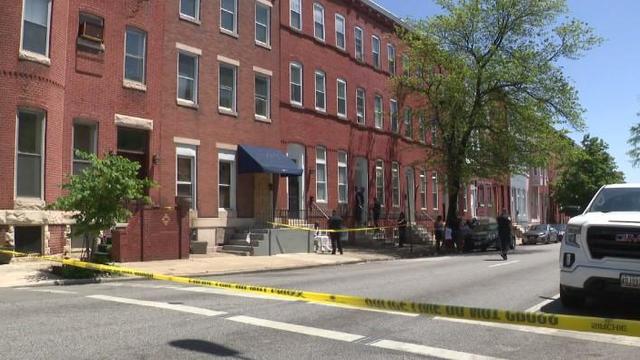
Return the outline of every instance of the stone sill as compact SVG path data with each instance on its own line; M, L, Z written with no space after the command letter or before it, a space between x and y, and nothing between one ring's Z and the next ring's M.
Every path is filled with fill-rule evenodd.
M19 59L33 62L47 66L51 66L51 62L50 58L43 55L24 50L20 50L19 55Z
M123 80L123 87L129 89L145 92L147 91L147 87L145 84L134 81L126 80L127 79Z
M176 101L178 106L181 106L189 108L196 109L196 111L199 107L198 104L191 101L181 99L177 98Z

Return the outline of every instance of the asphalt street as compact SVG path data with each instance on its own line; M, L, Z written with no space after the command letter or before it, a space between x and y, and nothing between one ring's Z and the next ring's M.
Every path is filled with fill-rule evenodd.
M57 287L11 288L0 289L0 359L196 359L216 357L234 359L495 359L637 359L640 348L640 338L592 334L423 316L322 305L155 281L130 281L123 282ZM564 309L558 300L558 244L521 246L503 262L495 252L380 262L309 269L216 277L224 281L400 300L518 310L639 318L637 304L594 299L581 311Z

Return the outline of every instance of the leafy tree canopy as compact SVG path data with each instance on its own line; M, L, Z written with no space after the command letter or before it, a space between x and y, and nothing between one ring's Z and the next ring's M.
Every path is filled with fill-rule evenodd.
M630 131L631 135L630 139L628 140L628 144L632 147L627 153L630 157L634 167L640 167L640 123L632 126Z
M411 21L407 29L400 32L406 46L403 75L396 77L394 85L399 98L403 104L422 104L420 111L424 112L436 129L436 145L430 147L427 158L446 173L449 204L455 204L461 184L474 177L497 178L513 173L524 172L527 167L544 165L558 144L557 127L583 129L582 110L576 91L557 63L563 59L576 59L601 41L587 24L578 20L564 18L568 9L565 0L436 0L446 13L426 20ZM457 209L451 205L448 218L457 216Z

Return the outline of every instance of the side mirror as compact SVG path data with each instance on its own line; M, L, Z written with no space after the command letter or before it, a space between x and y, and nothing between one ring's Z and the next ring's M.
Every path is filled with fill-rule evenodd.
M571 217L573 217L581 214L583 211L582 207L577 205L569 205L562 208L562 212Z

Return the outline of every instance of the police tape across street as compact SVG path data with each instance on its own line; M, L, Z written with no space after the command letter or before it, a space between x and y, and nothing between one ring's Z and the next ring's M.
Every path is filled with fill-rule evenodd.
M318 229L306 227L290 225L288 224L272 222L267 222L268 224L289 229L294 230L300 230L312 232L316 231L320 231L326 233L339 233L356 232L379 231L387 229L396 229L398 226L374 227L348 228L340 229L339 230L333 229Z
M474 320L497 323L541 327L562 330L568 330L640 337L640 321L542 313L537 312L531 313L515 311L435 304L368 298L356 296L334 294L233 283L152 273L124 267L91 263L73 259L50 256L40 256L42 259L76 267L106 272L123 274L170 282L231 290L236 291L319 303L348 305L352 307L385 310L450 318ZM15 256L23 256L27 255L13 251L0 249L0 254Z

